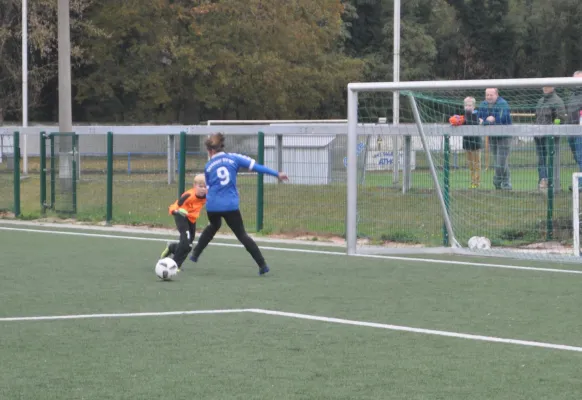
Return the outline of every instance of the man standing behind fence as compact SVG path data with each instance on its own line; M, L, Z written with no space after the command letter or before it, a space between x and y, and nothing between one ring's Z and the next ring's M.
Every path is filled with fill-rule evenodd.
M553 87L543 87L543 96L538 102L536 108L536 124L543 125L559 124L564 123L567 119L566 109L563 101L556 93ZM534 139L536 147L536 151L538 158L538 189L543 190L548 189L548 176L554 172L548 170L549 142L550 136L536 136ZM559 136L556 136L554 144L557 148L559 145Z
M511 190L512 188L510 180L509 157L511 149L512 136L490 136L490 151L493 156L495 172L494 171L493 183L496 189ZM509 103L499 95L497 88L488 88L485 92L485 100L480 105L477 115L483 125L508 125L512 124Z
M573 96L569 100L567 105L568 117L568 123L573 124L578 124L582 125L582 70L574 72L573 77L581 79L581 85L575 89ZM568 136L568 142L572 152L575 161L579 168L579 171L582 172L582 136ZM582 179L581 179L578 186L582 188ZM572 190L571 185L569 190Z

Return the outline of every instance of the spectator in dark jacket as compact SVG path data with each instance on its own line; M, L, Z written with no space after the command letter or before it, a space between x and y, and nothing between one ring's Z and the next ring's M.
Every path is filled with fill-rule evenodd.
M512 138L511 136L490 136L490 151L493 156L495 171L493 179L493 183L496 189L511 190L512 186L510 180L509 158ZM486 100L481 103L478 110L477 115L480 121L484 125L508 125L512 124L509 105L506 100L499 96L497 88L488 88L485 92L485 96Z
M568 123L571 124L582 124L582 69L581 71L577 71L572 75L577 78L581 79L581 83L580 87L577 87L572 97L567 101ZM582 136L568 136L568 142L572 152L574 159L578 166L580 172L582 172ZM582 187L582 180L580 180L579 187Z
M556 93L553 87L543 87L543 96L538 102L536 108L536 124L545 125L566 123L567 119L566 109L563 101ZM547 160L549 148L548 147L550 136L534 137L538 162L538 189L543 190L548 189L548 174L554 172L548 170ZM559 146L559 137L555 137L556 142L555 145Z

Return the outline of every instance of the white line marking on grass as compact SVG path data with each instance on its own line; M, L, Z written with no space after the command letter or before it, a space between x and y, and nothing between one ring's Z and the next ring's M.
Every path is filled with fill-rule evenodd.
M39 222L22 220L4 219L0 218L0 224L16 226L29 226L37 228L49 228L64 229L80 231L112 232L116 233L163 236L175 235L175 228L156 228L140 226L132 227L115 225L103 226L67 223L61 222L57 223L43 222ZM326 247L345 248L345 245L340 243L323 241L311 241L296 239L282 239L248 233L256 242L278 243L290 245L296 245L312 247ZM237 241L235 234L221 233L217 233L214 239Z
M447 264L469 266L493 268L531 271L548 272L575 274L582 274L582 271L578 270L559 269L535 267L530 267L510 265L484 263L468 262L449 260L428 259L422 258L403 257L393 256L369 255L361 255L362 257L373 258L385 258L394 260L409 261L432 263L443 264Z
M4 227L0 226L0 230L11 231L17 231L35 233L43 233L63 235L78 236L86 237L105 238L123 239L130 240L153 241L163 242L167 242L169 239L159 238L141 237L127 236L115 235L103 234L66 231L43 230L37 229L15 228Z
M582 347L578 347L558 344L512 339L478 335L453 332L425 329L394 325L361 321L333 318L304 314L293 313L260 309L251 309L247 311L253 313L277 316L316 321L347 325L377 328L398 331L416 333L439 336L489 342L535 347L561 350L577 352L582 352Z
M8 317L0 318L0 322L39 321L71 320L80 319L103 319L112 318L145 317L175 316L186 315L220 314L250 313L307 320L331 323L335 324L384 329L388 330L429 335L471 340L542 348L578 352L582 352L582 347L523 340L494 337L445 331L418 328L370 322L327 317L261 309L219 309L215 310L203 310L159 312L123 313L109 314L89 314L19 317Z
M85 319L114 318L139 317L151 317L168 316L189 315L212 314L219 314L240 313L249 312L249 309L219 309L217 310L202 310L184 311L162 312L123 313L109 314L90 314L68 315L43 316L21 317L10 317L0 318L0 322L29 321L43 321L62 320Z
M412 262L416 262L449 265L454 265L502 269L530 271L560 273L582 275L582 270L555 269L551 268L530 267L499 264L480 263L449 260L392 256L363 254L357 254L352 257L368 258ZM0 226L0 230L67 235L74 236L120 239L146 241L167 242L169 239L161 238L142 237L102 234L98 234L79 232L45 230L4 227ZM293 252L311 254L341 256L346 256L345 252L338 252L318 250L261 246L261 249L275 251ZM210 246L217 246L243 248L242 244L233 244L212 242Z

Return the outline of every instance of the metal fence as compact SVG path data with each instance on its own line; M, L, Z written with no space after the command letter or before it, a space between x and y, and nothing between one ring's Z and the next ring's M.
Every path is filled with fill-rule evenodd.
M20 158L19 133L2 133L0 137L0 213L13 213L19 216L20 212Z
M262 136L256 127L227 132L227 151L241 153L263 161L268 167L289 172L290 184L278 184L274 178L241 171L238 181L242 212L249 230L297 236L344 236L346 209L346 167L347 141L344 124L310 129L265 127ZM494 159L485 147L480 153L480 187L471 189L471 173L466 152L462 149L460 136L441 136L434 134L429 143L460 239L472 236L476 226L499 245L556 241L571 242L571 194L568 189L571 173L578 170L567 138L558 136L546 153L552 152L552 190L540 188L538 175L540 150L532 135L514 137L510 157L512 191L497 190L493 184ZM203 145L206 134L219 129L214 127L208 132L194 132L178 126L172 131L147 132L147 128L134 128L133 133L80 132L78 141L80 174L76 182L76 219L81 220L172 227L174 222L167 214L168 207L182 191L191 185L194 174L202 172L207 158ZM380 129L363 129L358 136L358 234L361 240L372 244L389 243L412 245L440 245L446 242L442 214L428 167L426 153L415 136L411 142L411 187L403 193L403 140L397 139L388 125ZM40 158L31 151L28 158L29 176L22 183L22 212L31 217L43 215L39 194ZM2 206L6 209L14 209L14 176L4 161L0 166L2 182ZM29 133L29 143L35 143L34 136L41 137L37 132ZM414 126L399 127L398 134L405 128L413 135ZM59 213L47 208L46 215ZM206 217L201 215L201 226L206 223ZM10 153L5 151L3 162Z

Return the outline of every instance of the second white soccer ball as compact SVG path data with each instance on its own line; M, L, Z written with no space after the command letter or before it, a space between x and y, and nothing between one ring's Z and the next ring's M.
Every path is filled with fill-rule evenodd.
M491 241L486 237L481 237L481 239L478 245L480 250L487 250L491 249Z
M167 258L160 259L157 263L155 267L155 273L157 277L163 280L170 280L176 275L178 271L178 267L175 261L171 258L167 257Z

